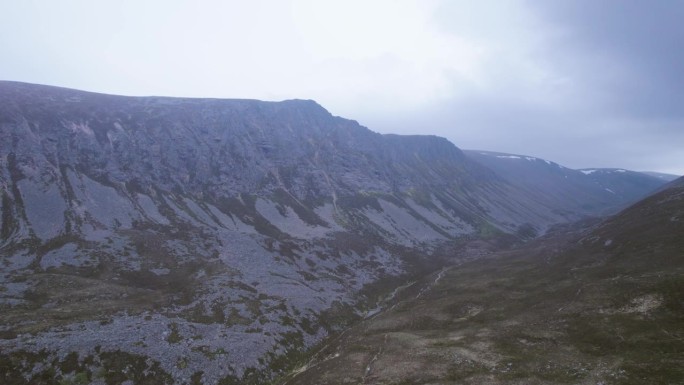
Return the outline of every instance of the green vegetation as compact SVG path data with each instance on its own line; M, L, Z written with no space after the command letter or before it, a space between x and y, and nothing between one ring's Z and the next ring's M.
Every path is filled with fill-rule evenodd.
M166 339L168 343L177 343L182 342L183 338L179 332L177 323L174 322L169 325L170 330L169 334Z
M83 385L91 383L95 380L103 380L108 385L120 384L130 379L134 384L161 385L173 383L170 375L161 369L158 362L152 362L145 357L120 351L106 352L100 351L94 356L79 357L77 353L71 352L61 360L55 358L46 352L33 353L24 351L19 351L9 354L0 354L0 382L9 385L29 384ZM34 372L29 380L25 380L22 373L30 373ZM33 371L34 367L43 367L37 372Z

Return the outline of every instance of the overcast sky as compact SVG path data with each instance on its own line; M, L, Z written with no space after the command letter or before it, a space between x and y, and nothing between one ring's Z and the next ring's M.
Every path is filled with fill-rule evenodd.
M272 99L314 99L334 114L355 120L373 130L384 133L443 135L461 148L499 151L543 157L572 168L617 167L684 174L684 1L670 0L329 0L220 0L212 1L76 0L0 1L0 79L40 83L115 94Z

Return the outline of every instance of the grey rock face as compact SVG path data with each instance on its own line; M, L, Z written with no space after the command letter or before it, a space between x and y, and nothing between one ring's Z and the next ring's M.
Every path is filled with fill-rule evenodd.
M0 82L0 320L0 359L10 363L6 378L19 375L28 380L46 375L48 363L59 363L51 374L65 380L87 374L92 382L115 381L126 365L169 382L263 381L281 374L306 350L353 317L359 317L377 301L366 289L371 284L410 273L410 266L432 263L451 242L532 228L540 233L554 223L575 219L587 213L557 200L542 200L470 159L445 139L429 136L379 135L349 120L336 117L312 101L294 100L275 103L245 100L120 97L11 82Z

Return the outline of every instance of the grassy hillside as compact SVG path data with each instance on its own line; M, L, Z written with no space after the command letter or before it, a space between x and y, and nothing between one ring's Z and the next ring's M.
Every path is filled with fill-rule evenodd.
M577 384L684 384L684 238L684 188L671 188L635 205L605 222L582 229L559 228L556 232L513 251L499 253L436 273L405 289L399 303L347 332L324 349L305 371L292 379L291 384Z

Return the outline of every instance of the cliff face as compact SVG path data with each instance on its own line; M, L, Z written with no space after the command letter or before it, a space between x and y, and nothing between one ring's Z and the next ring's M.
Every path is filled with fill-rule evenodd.
M420 138L386 137L372 132L351 121L334 117L313 101L296 100L274 103L246 100L175 99L167 98L128 98L17 84L4 84L2 94L3 154L15 154L14 163L43 169L64 167L113 183L128 183L145 192L155 188L216 199L240 193L265 193L279 187L290 189L299 199L331 196L332 192L354 193L361 189L386 192L413 186L418 182L429 184L437 177L448 178L456 175L450 167L462 163L464 155L444 139L425 137ZM429 176L418 174L421 163L436 161Z
M118 364L142 362L141 370L178 383L192 377L209 384L250 375L275 376L349 316L359 316L375 301L364 287L408 274L443 257L440 251L463 240L514 232L521 236L543 231L551 224L579 218L583 214L536 201L523 191L467 157L448 141L439 137L378 135L350 120L335 117L312 101L296 100L274 103L261 101L112 96L44 86L0 81L0 259L0 323L5 340L0 343L15 352L43 352L48 356L32 356L34 360L65 360L68 353L75 352L80 370L93 374L98 367L115 372ZM20 372L41 375L41 367L7 354L8 376ZM56 376L70 376L68 369L58 365ZM95 357L89 367L82 362L87 356Z
M552 214L554 207L531 207L521 213L520 205L530 206L530 202L488 170L466 159L461 151L444 139L436 137L378 135L352 121L332 116L315 102L298 100L273 103L250 100L176 99L172 98L129 98L7 82L0 89L1 146L3 187L13 216L43 242L63 233L77 233L90 222L85 214L94 210L78 210L87 200L76 196L94 183L105 188L120 205L120 225L152 219L142 206L163 206L163 194L167 193L219 206L243 194L266 197L274 195L286 196L299 211L306 211L315 223L319 219L310 211L322 203L337 204L339 198L385 194L402 199L411 193L439 201L456 212L441 212L456 221L479 218L503 229L512 230L521 223L528 222L541 227L562 219L562 215ZM116 217L107 212L102 224L106 226ZM37 212L34 206L41 206L41 221L31 219ZM236 216L228 207L223 213ZM21 205L23 194L28 205Z

